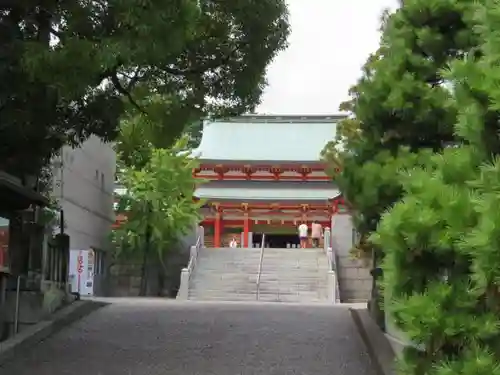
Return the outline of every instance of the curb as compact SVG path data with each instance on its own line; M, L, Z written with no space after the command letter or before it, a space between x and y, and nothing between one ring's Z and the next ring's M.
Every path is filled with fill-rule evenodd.
M350 309L351 314L354 322L366 347L368 354L372 361L375 370L378 375L394 375L395 373L393 367L394 361L396 357L391 345L388 339L376 323L372 319L367 309Z
M76 301L51 315L48 320L42 321L26 329L15 336L0 343L0 367L19 354L25 354L25 351L71 324L81 319L107 304L102 302L84 301Z

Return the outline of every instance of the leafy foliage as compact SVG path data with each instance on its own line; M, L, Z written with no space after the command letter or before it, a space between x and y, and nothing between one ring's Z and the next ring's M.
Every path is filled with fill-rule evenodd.
M390 15L387 11L382 20L380 49L369 58L363 69L363 76L350 91L351 100L343 104L341 109L351 111L353 116L339 124L337 138L328 144L323 153L330 165L341 172L331 173L352 209L356 228L360 235L361 251L371 255L374 246L368 240L368 236L376 227L382 213L398 201L403 191L400 180L397 176L398 170L422 165L429 156L428 150L437 151L455 141L453 126L456 120L456 107L444 71L451 62L464 57L467 51L478 43L472 30L475 26L473 2L467 1L410 0L403 3L400 9Z
M126 212L127 220L115 231L113 241L116 248L115 255L120 256L124 255L133 256L139 254L145 250L145 241L149 240L158 257L158 261L162 262L169 248L176 243L179 237L191 230L199 218L199 211L200 203L194 202L194 191L195 181L192 175L192 169L196 167L197 163L196 159L189 157L186 138L182 138L170 149L155 149L151 151L151 156L142 168L123 168L121 175L121 183L126 193L119 197L118 212ZM148 231L150 237L146 239Z
M193 116L236 114L251 110L258 104L265 82L264 76L266 67L278 51L285 48L289 30L287 9L283 0L240 0L236 1L190 0L161 1L155 0L80 0L76 1L40 0L30 1L4 1L0 7L0 77L3 83L0 93L0 157L2 169L15 174L35 174L64 143L78 144L93 133L108 141L116 139L119 129L119 119L124 110L124 99L134 104L138 112L153 112L160 107L146 105L147 99L161 97L164 104L169 102L160 135L167 134L171 142L180 135Z
M406 348L398 373L411 375L500 374L500 214L498 208L500 201L500 145L499 141L500 93L500 49L498 42L500 35L500 13L497 1L485 1L471 6L465 14L472 23L478 25L473 30L476 47L464 52L464 57L450 62L450 70L441 72L451 85L452 99L457 110L455 129L458 139L454 146L436 152L421 166L399 171L398 176L401 182L402 198L388 211L384 213L377 230L369 240L384 250L384 284L387 300L386 306L396 324L420 349Z

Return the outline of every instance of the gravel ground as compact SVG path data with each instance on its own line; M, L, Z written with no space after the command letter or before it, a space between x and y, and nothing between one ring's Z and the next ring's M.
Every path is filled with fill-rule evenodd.
M60 332L31 350L23 358L19 357L0 368L0 373L7 375L147 375L213 375L291 375L295 374L312 375L375 375L366 352L347 307L341 306L302 305L261 303L211 303L137 299L110 300L110 304Z

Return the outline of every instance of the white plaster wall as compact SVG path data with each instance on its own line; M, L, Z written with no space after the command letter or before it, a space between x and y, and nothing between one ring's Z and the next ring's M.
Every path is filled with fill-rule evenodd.
M113 197L116 162L116 156L111 144L103 143L99 138L92 136L78 148L64 147L61 154L63 164L62 173L60 168L55 169L54 178L55 182L54 193L60 200L66 222L65 231L70 237L70 249L88 249L92 247L104 249L106 245L108 235L115 218L113 207Z

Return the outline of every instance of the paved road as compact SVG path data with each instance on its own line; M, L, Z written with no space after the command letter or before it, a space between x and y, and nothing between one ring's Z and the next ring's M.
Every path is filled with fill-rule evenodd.
M19 358L0 367L0 373L16 375L193 375L291 375L295 374L314 375L375 375L361 340L346 307L312 306L282 304L210 303L131 299L116 301L67 328L33 349L23 358Z

